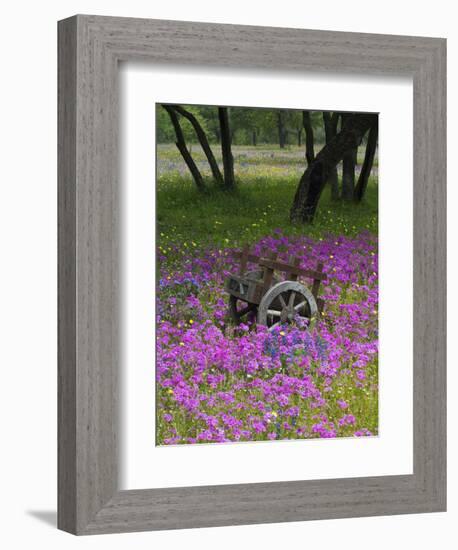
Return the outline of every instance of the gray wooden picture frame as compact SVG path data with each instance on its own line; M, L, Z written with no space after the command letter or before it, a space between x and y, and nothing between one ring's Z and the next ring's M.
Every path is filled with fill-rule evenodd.
M77 534L89 534L278 522L333 518L444 511L446 507L446 45L445 39L397 36L77 15L58 23L59 76L58 161L59 244L58 459L58 528ZM412 75L414 86L414 388L414 466L412 475L405 475L196 487L134 490L118 490L118 333L119 329L118 188L118 62L139 60L170 64L252 68L297 72L320 71L388 75Z

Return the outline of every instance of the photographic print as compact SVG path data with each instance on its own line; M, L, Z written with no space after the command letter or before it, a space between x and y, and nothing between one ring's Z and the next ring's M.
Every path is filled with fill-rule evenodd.
M156 390L156 445L200 444L378 436L378 113L372 113L163 103L156 105L156 282Z

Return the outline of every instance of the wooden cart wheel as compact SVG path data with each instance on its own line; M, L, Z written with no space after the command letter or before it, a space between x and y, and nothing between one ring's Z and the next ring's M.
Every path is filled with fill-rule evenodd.
M294 281L284 281L273 285L266 293L262 299L258 309L257 322L266 326L271 330L276 327L286 323L292 322L296 316L309 319L314 320L318 312L317 303L312 293L305 286L298 282Z
M256 314L258 308L256 304L250 304L234 296L230 295L229 300L229 313L234 323L238 324L245 322L249 319L250 313ZM263 276L263 270L255 270L247 272L243 275L245 279L246 278L257 280L261 280ZM279 279L274 279L275 284Z

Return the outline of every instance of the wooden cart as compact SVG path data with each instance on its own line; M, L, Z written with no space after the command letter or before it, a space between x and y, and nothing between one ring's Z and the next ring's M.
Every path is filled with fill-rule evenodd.
M288 263L278 261L276 253L262 253L260 257L251 253L247 245L241 252L237 254L240 259L240 265L239 274L229 276L226 282L226 288L229 293L229 311L233 320L238 324L247 320L250 315L256 315L257 323L267 326L271 330L275 327L292 321L298 316L313 321L322 310L324 305L323 299L318 297L321 282L325 280L327 276L322 272L323 264L319 262L315 271L299 268L300 259L290 256ZM313 281L311 290L297 280L299 276L308 278ZM255 269L247 271L248 263L257 265ZM276 273L284 273L285 277L282 281Z

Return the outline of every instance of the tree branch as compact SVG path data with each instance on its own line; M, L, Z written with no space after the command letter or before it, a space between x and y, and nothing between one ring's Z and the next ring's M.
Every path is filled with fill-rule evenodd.
M162 104L162 107L166 110L170 117L176 136L176 145L190 171L198 189L201 191L205 190L205 185L202 176L186 146L186 144L182 130L176 113L171 106Z
M214 179L217 184L223 185L223 177L220 170L214 155L209 144L206 134L196 117L190 112L186 110L180 105L171 105L172 108L181 115L189 120L195 131L200 144L207 158Z

